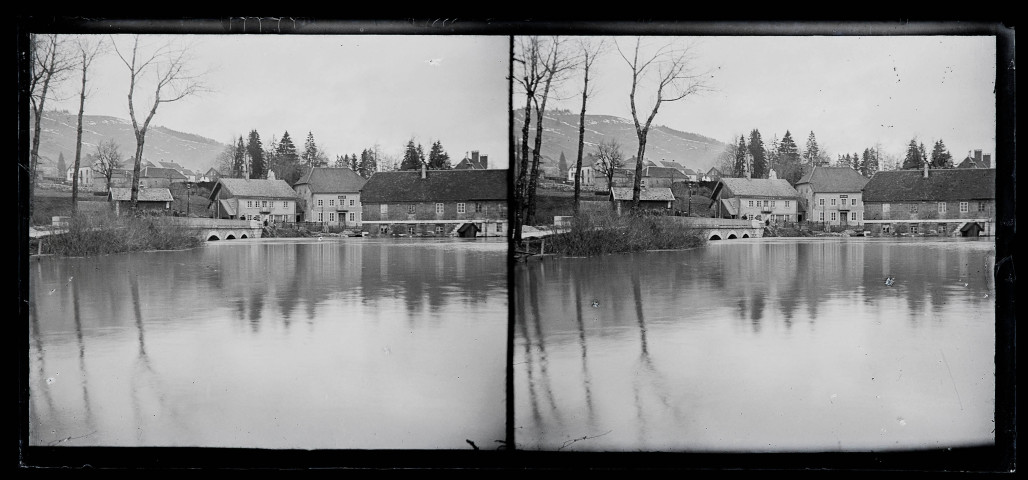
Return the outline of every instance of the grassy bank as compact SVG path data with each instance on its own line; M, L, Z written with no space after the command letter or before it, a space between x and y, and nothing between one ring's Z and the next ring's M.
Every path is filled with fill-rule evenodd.
M30 252L66 256L89 256L138 251L159 250L178 250L196 247L204 243L194 231L169 223L165 217L157 216L119 217L107 212L92 214L81 214L71 217L65 233L53 235L30 241ZM42 242L41 251L38 245Z
M680 249L704 245L707 240L695 236L684 225L659 216L639 215L628 215L618 216L611 214L605 215L596 214L592 215L581 215L574 220L569 231L549 237L546 241L546 252L568 256L590 256L651 250Z

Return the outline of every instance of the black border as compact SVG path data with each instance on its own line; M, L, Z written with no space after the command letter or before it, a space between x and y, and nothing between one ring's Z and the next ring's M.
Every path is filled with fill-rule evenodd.
M1016 336L1014 248L1016 244L1016 161L997 161L996 316L996 442L994 446L881 452L748 454L718 453L612 453L534 452L514 450L513 331L513 256L508 254L509 304L507 359L506 450L491 451L417 450L280 450L197 448L34 447L28 445L27 386L28 331L27 316L28 221L27 204L28 101L21 82L28 72L26 55L29 32L91 33L314 34L528 35L533 34L620 35L994 35L997 41L996 103L997 109L996 158L1016 159L1016 84L1014 34L1012 26L995 19L981 21L945 20L937 21L883 20L814 22L788 19L721 19L685 22L640 18L629 21L550 19L432 17L382 20L374 19L334 20L321 17L238 17L204 18L48 17L16 16L14 32L17 56L18 170L16 175L19 295L16 348L10 350L18 369L17 389L19 416L17 466L20 471L63 469L233 469L264 470L373 469L568 470L574 469L641 470L860 472L920 471L925 472L1012 472L1016 466ZM513 104L509 104L509 123L513 122ZM509 160L513 162L514 154L511 140Z

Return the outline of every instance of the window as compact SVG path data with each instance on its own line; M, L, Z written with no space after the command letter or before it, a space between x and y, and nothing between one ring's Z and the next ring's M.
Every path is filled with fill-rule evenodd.
M387 234L388 232L388 226L384 225L381 225L379 228L379 232L382 234Z
M328 215L328 218L329 222L334 222L335 220L334 216L334 212L330 212Z
M749 208L754 206L754 202L755 201L751 200L748 203Z
M889 213L890 209L890 204L888 203L883 203L882 206L882 212L885 213Z
M822 206L822 208L825 204L824 198L820 198L819 201L819 206Z
M943 214L947 213L946 212L946 203L944 202L938 202L938 213Z
M355 212L350 212L349 215L349 221L355 221Z
M891 232L891 225L889 224L883 224L882 227L882 233L883 233L887 234Z
M415 231L415 227L413 226L408 226L408 234L412 236L414 235Z
M917 213L918 211L918 205L916 204L911 204L910 207L910 213Z
M457 203L457 213L466 213L465 204L466 203Z
M349 202L349 206L353 206L355 205L355 201L354 199L350 199Z
M784 206L787 208L791 207L790 206L790 201L786 200Z
M836 221L836 212L831 212L831 221Z
M318 221L321 222L323 221L323 212L318 212Z
M334 206L335 204L335 200L333 199L329 199L328 201L328 205L330 206Z
M340 199L340 203L341 205L343 201L346 200L346 195L341 195L337 196L337 197L339 201Z
M775 207L776 206L776 202L777 201L773 200L771 202L771 207Z
M267 201L262 201L262 207L265 208L269 205L268 204Z
M444 213L444 204L442 203L436 203L435 206L435 210L437 214L441 214Z
M851 206L855 206L857 204L857 200L858 199L854 198L852 199L851 200Z
M835 198L831 198L831 205L834 206L836 205L836 200Z
M481 213L483 210L483 204L479 202L476 202L475 205L475 212L477 213Z
M915 224L912 224L910 227L910 233L913 234L918 234L919 232L919 225Z
M388 211L388 205L386 204L381 204L380 207L380 215L384 217L387 215Z
M409 205L408 206L408 212L409 214L413 214L416 213L416 204L411 204Z
M437 225L435 228L435 234L438 235L442 235L443 231L443 227L441 225Z
M247 201L247 208L252 208L253 204L252 206L252 201Z
M968 202L960 202L959 205L959 209L961 213L967 213L968 211ZM981 207L980 207L978 211L982 211ZM981 206L981 202L979 202L980 205Z
M823 222L825 218L824 216L824 212L820 212L820 216L819 221Z
M283 207L285 208L289 208L289 203L288 201L284 201L283 203Z
M978 211L981 212L985 212L986 210L986 202L978 202Z
M852 221L856 221L857 219L857 213L855 212L851 212L850 216Z
M497 223L496 226L496 232L498 233L502 233L503 229L503 224L501 223Z
M764 200L763 202L763 206L766 207L768 207L769 203L768 200Z
M318 199L317 202L317 206L323 206L323 201L322 199Z

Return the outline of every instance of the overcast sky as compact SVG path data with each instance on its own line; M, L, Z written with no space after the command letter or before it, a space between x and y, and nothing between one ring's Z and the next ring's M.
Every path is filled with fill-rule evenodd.
M766 144L788 131L802 150L812 130L820 146L832 155L853 154L880 143L882 151L902 157L913 136L930 148L940 138L958 162L973 148L995 153L996 109L995 105L996 43L994 36L746 36L724 37L675 37L679 45L693 45L695 72L710 71L706 78L713 91L662 105L653 123L734 143L757 128ZM629 98L631 71L611 42L611 48L596 63L590 81L597 89L589 101L588 112L631 118ZM569 99L552 104L579 111L581 78L576 78L559 94ZM661 45L672 39L665 37L643 37L643 48ZM640 111L652 109L653 101L644 91L637 104ZM618 37L625 52L634 47L635 37Z
M286 131L301 151L309 131L329 156L357 153L378 143L383 152L399 155L410 137L424 145L426 155L433 141L440 140L454 163L473 149L489 156L491 166L507 164L509 37L503 36L180 35L168 36L144 36L145 46L159 45L171 39L178 44L188 44L193 57L189 64L192 72L206 71L204 79L210 91L175 102L161 104L151 124L208 137L226 144L256 128L265 146ZM129 118L127 103L128 71L113 51L96 61L89 73L93 94L86 101L85 113ZM47 105L78 112L77 97ZM78 87L74 78L63 96L75 97ZM131 45L131 36L115 36L122 49ZM153 93L142 85L136 95ZM149 105L139 99L136 112Z

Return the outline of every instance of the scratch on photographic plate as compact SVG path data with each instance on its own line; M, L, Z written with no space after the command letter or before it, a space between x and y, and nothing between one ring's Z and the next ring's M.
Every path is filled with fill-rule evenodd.
M962 406L962 402L950 368L947 361L943 351L940 348L940 353L948 372L956 395L958 400L958 404L960 405L960 409L963 410Z

